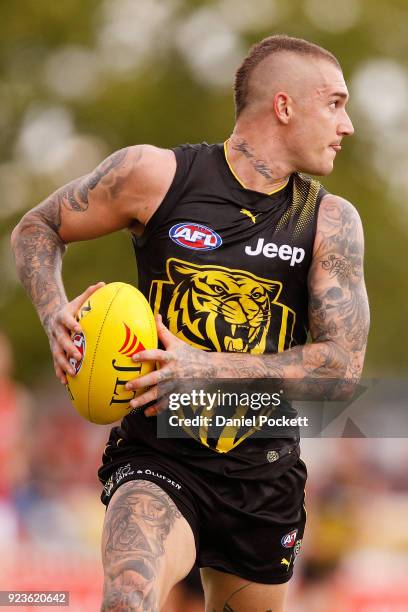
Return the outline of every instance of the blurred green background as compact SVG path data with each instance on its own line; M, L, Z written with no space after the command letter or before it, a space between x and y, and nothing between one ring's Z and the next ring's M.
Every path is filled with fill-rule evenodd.
M340 3L311 0L205 0L93 0L50 3L44 0L24 0L17 3L0 3L0 179L1 191L0 222L0 326L11 338L17 357L16 377L29 384L52 375L48 344L33 309L19 285L9 249L9 234L23 213L63 183L92 169L111 151L131 144L147 142L167 148L183 142L222 141L231 133L234 118L231 88L233 73L252 43L269 34L282 32L306 38L330 49L342 63L351 94L350 111L357 134L346 142L332 175L323 180L324 186L354 203L361 213L366 233L366 277L372 313L372 321L365 375L402 376L407 372L407 328L408 276L406 272L408 175L408 68L407 64L408 10L406 0L344 0ZM64 261L64 277L69 297L73 297L94 281L136 281L136 270L129 238L123 232L84 244L71 245Z

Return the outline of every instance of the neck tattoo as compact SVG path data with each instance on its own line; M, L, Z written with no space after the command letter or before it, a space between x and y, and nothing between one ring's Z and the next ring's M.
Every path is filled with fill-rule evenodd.
M254 169L265 178L269 180L273 180L273 176L271 170L265 161L261 159L257 159L250 146L248 142L244 139L240 139L232 142L232 148L237 151L241 152L250 162Z

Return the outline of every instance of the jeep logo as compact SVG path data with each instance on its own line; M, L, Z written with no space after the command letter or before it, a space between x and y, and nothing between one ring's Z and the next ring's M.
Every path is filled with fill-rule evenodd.
M272 258L277 257L282 260L286 261L290 261L290 267L304 260L305 254L305 249L298 247L293 247L285 244L278 247L277 244L270 242L265 244L265 238L259 238L255 248L249 245L245 245L245 253L250 256L256 256L262 254L268 258Z

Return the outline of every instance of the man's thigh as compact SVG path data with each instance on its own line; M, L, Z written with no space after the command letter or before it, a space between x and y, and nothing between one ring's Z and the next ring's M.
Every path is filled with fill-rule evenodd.
M194 563L196 555L194 535L189 525L172 500L160 487L150 481L134 480L125 483L116 490L108 507L105 519L102 541L102 554L105 577L104 588L104 596L102 608L103 612L125 610L154 612L159 610L165 600L170 589L190 571Z
M202 568L201 572L206 604L205 608L206 612L283 612L288 583L278 584L274 585L251 582L236 576L215 570L211 568Z

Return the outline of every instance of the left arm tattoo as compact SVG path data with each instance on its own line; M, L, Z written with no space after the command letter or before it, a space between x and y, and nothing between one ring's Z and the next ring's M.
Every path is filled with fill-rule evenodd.
M213 356L218 371L223 371L223 377L240 378L277 378L285 385L285 381L296 379L296 391L302 394L310 392L312 396L322 396L340 398L349 396L361 376L369 327L369 309L363 274L363 260L364 242L360 218L352 205L338 197L328 196L321 202L316 239L317 246L309 274L309 323L313 343L302 346L298 346L278 354L248 355L218 353ZM333 380L338 380L339 384L333 386Z

